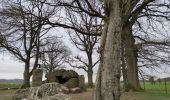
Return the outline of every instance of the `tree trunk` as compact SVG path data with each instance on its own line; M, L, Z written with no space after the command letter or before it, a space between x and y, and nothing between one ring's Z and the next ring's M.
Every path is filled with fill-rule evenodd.
M96 78L95 87L93 93L93 100L101 100L101 69L102 65L101 67L102 64L100 63L97 74Z
M88 85L91 89L93 86L93 66L92 55L92 51L90 51L87 53L88 59L88 69L87 73L88 79Z
M102 34L101 39L100 45L101 44L100 48L98 52L100 53L100 62L97 74L96 79L94 91L93 94L94 92L93 96L93 100L101 100L101 75L103 64L103 56L104 54L103 49L105 45L106 37L107 33L106 35L108 27L108 26L106 23L104 27Z
M127 72L126 64L125 59L125 52L124 45L124 41L122 41L121 44L121 66L122 68L121 72L122 70L123 79L124 87L124 91L126 91L126 93L129 89L128 83Z
M25 63L24 77L24 81L21 87L21 88L25 88L30 87L30 78L29 67L29 63Z
M102 37L105 43L102 43L101 41L101 60L100 64L101 62L100 68L101 66L101 76L99 75L101 79L100 81L96 81L99 82L101 81L101 83L97 83L94 96L94 100L120 100L120 60L120 52L121 42L122 24L121 8L120 4L121 4L119 0L115 0L109 1L111 0L106 0L105 3L106 10L107 13L105 21L105 30L103 30ZM99 89L97 89L97 88L101 88ZM99 85L101 86L98 86ZM98 90L100 91L97 91ZM100 97L97 97L98 96Z
M88 77L88 85L91 89L93 86L93 70L91 66L89 69L88 67L88 73L87 71Z
M131 27L127 27L124 29L125 35L124 33L125 37L125 52L127 68L128 82L129 90L140 91L141 89L138 76L138 69L137 64L138 50L135 44L135 40L132 33L132 29Z

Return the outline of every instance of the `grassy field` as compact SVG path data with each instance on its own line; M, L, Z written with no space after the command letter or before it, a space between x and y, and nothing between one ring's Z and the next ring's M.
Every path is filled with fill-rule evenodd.
M151 83L145 83L145 88L147 91L165 91L165 84L163 81L161 84L157 83L152 85ZM168 85L167 86L167 90L170 91L170 82L165 83ZM143 89L144 87L144 85L142 84L141 85Z
M165 91L165 87L164 83L160 84L151 85L150 83L146 83L145 88L146 88L145 92L128 92L128 93L126 92L122 93L121 98L121 100L170 100L170 83L167 83L168 94L166 95ZM88 89L87 92L85 92L78 94L69 94L72 98L72 100L92 100L92 91L93 91L92 89ZM13 95L16 90L1 90L0 93L0 100L11 100L12 95ZM8 84L4 85L0 84L1 86L0 87L7 86L12 86ZM142 83L141 85L143 86ZM14 86L16 85L11 85Z
M165 83L162 82L161 84L157 83L153 85L150 83L145 83L145 90L144 92L133 92L123 93L122 97L121 95L121 100L170 100L170 82L167 83L167 93L166 95ZM144 87L144 85L142 84L141 85L143 89Z
M0 90L0 100L12 100L12 96L15 92L17 90Z
M3 88L19 88L20 86L20 84L14 84L10 83L12 84L8 83L0 83L0 89Z
M146 92L133 92L123 93L122 97L121 95L121 100L170 100L170 96L165 94L166 93L152 91L148 91Z

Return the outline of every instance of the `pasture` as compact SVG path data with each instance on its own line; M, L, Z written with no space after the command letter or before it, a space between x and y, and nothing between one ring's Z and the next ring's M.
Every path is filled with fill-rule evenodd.
M22 85L19 84L7 83L0 83L0 89L5 88L18 88Z

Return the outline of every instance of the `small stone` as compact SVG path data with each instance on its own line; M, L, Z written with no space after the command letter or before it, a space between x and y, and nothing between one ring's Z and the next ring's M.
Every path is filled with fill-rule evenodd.
M81 88L77 87L76 88L72 88L70 89L70 93L81 93L82 92Z

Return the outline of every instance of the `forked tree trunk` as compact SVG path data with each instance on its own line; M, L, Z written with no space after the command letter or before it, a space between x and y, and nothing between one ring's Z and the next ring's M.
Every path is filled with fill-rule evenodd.
M121 8L120 4L121 4L119 0L115 0L109 1L111 0L106 0L105 5L106 8L110 8L105 11L107 12L108 10L105 21L105 27L102 34L103 35L102 38L103 38L101 42L101 58L100 70L99 74L101 74L98 82L100 82L96 84L95 94L94 95L94 100L120 100L120 60L120 53L121 41L122 23ZM101 81L100 79L101 77Z
M138 50L135 44L135 40L132 33L131 27L128 27L124 29L125 35L125 52L127 68L128 84L129 87L128 92L129 90L140 91L141 89L141 87L139 82L138 73L137 60L138 54Z

